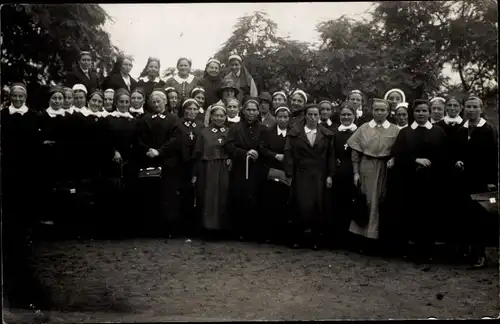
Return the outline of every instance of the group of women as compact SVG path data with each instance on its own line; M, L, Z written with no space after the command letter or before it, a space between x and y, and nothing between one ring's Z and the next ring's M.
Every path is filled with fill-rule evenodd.
M357 250L372 252L378 241L391 242L392 248L406 246L410 240L414 249L411 255L418 261L429 265L435 240L471 246L474 265L480 267L484 265L483 223L475 214L469 195L493 190L497 182L497 151L496 130L483 118L483 101L473 95L462 101L454 97L415 101L410 108L401 89L390 89L382 99L367 100L361 91L353 89L340 107L333 105L330 98L312 98L302 90L257 93L255 83L237 54L229 58L230 74L220 77L220 62L215 59L208 60L203 80L190 74L191 60L182 57L177 64L178 74L164 81L159 78L160 61L150 57L138 82L129 75L133 60L120 57L113 73L103 82L102 91L83 82L91 79L82 67L69 78L81 82L52 88L47 99L48 109L38 110L26 107L27 90L23 84L11 85L10 105L2 110L2 158L5 210L19 219L43 215L36 220L49 224L73 221L71 211L54 212L56 206L63 204L63 198L86 190L96 194L99 210L90 225L94 228L106 228L106 233L137 235L148 233L162 236L201 235L206 239L235 237L247 240L283 242L296 246L319 247L333 242L342 245L353 235ZM88 53L83 51L80 60L88 60ZM68 196L56 195L63 190Z

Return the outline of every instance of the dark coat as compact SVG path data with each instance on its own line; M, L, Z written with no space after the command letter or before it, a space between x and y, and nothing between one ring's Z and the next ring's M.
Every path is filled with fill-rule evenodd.
M367 112L365 111L361 117L357 118L355 122L356 126L360 127L362 125L367 122L369 122L373 119L373 115L371 112Z
M101 83L98 76L96 72L92 70L89 71L90 79L87 77L79 66L72 69L74 70L66 72L66 77L65 86L72 88L76 84L82 84L86 87L89 94L96 90L101 88Z
M284 163L275 159L276 154L284 154L286 138L281 135L278 135L277 126L272 128L268 128L262 137L262 141L260 145L260 152L264 160L264 163L267 168L273 168L281 170L284 170Z
M312 147L308 140L303 127L296 127L287 132L287 139L285 149L285 172L287 176L292 178L292 198L297 208L299 220L305 228L309 228L321 226L324 222L324 197L326 186L326 178L329 176L333 177L336 165L335 152L333 146L333 134L325 128L321 127L317 128L315 143Z
M141 77L137 83L136 87L140 87L144 89L145 95L145 100L144 109L148 112L152 112L152 109L153 108L149 107L149 101L148 99L153 90L158 88L165 89L165 81L164 81L160 79L159 82L150 81L148 78L145 82L143 78L142 79Z
M261 123L265 126L269 128L275 128L277 124L276 119L274 116L269 113L268 115L261 120Z
M203 108L206 110L209 106L219 101L221 99L220 98L217 93L220 87L221 79L221 77L210 77L209 75L205 75L203 79L200 82L200 86L204 88L205 90L205 103Z
M126 89L130 92L136 88L138 83L135 79L130 76L130 88L128 87L127 86L120 73L117 74L112 74L107 77L104 81L102 86L103 90L112 89L116 91L116 90L121 88Z

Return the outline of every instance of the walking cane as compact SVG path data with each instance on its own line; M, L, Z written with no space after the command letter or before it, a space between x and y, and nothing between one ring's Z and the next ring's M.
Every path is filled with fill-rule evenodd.
M246 180L250 179L249 178L249 160L251 157L252 156L248 155L246 157Z

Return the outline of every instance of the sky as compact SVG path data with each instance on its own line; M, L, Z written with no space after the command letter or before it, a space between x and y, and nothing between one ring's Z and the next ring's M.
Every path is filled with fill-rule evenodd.
M278 25L277 35L282 36L288 36L294 40L313 42L318 40L318 34L315 29L316 25L320 22L338 18L344 15L354 19L370 18L368 13L372 6L372 2L317 2L313 3L303 2L296 3L207 3L143 4L101 4L114 21L107 22L104 28L110 34L112 42L127 54L134 57L134 64L131 75L136 78L145 66L148 57L152 56L160 58L163 70L168 67L174 67L178 58L186 56L192 59L194 69L204 69L206 61L217 52L223 44L231 35L238 18L258 10L268 13L270 18ZM451 71L448 67L444 74L451 75Z

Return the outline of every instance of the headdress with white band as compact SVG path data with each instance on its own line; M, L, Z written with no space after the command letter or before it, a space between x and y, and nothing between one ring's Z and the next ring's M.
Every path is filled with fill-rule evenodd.
M168 87L166 88L165 89L165 93L168 93L172 91L178 92L177 91L174 87Z
M205 93L205 89L201 87L196 87L191 91L191 95L192 95L197 92L199 91Z
M278 107L275 111L275 115L277 115L281 110L285 110L286 111L290 114L291 114L291 112L289 108L285 106L282 106Z
M206 64L207 65L212 64L210 63L215 63L219 65L219 66L221 65L220 61L214 58L210 58Z
M111 88L107 89L103 92L106 93L113 93L114 95L115 91L115 90Z
M16 89L20 89L21 90L26 94L27 94L27 89L25 85L21 83L14 83L10 88L10 90L11 92Z
M234 55L230 55L228 59L228 62L232 61L234 59L239 60L237 61L242 62L242 60L241 56L240 56L236 54L232 54Z
M82 84L75 84L72 88L73 91L82 91L86 94L88 94L88 92L86 86Z
M397 88L394 88L386 92L384 96L384 100L387 100L390 94L394 92L399 93L402 98L402 102L406 102L406 98L404 92L401 90Z
M436 101L442 101L444 104L446 101L446 99L442 97L435 97L433 98L428 102L432 103Z
M292 97L297 94L301 95L303 98L305 103L307 103L307 94L303 91L299 89L297 90L295 90L292 95Z
M194 99L191 98L187 99L183 102L182 107L184 107L191 103L193 103L197 105L198 107L199 105L199 103Z
M277 91L273 93L272 98L273 98L278 95L279 95L283 96L285 100L287 100L287 96L285 92L283 91Z
M398 103L395 109L396 110L398 110L400 108L406 108L404 109L408 110L409 104L406 102L401 102L399 103Z
M245 106L249 103L255 103L258 107L259 105L259 101L257 99L251 98L249 99L248 99L244 102L244 106Z

